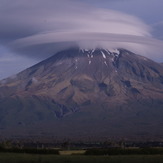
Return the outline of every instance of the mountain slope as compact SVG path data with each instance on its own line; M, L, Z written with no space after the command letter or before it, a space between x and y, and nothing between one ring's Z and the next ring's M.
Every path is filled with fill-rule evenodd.
M0 124L2 136L8 133L11 135L24 135L28 136L33 135L48 134L61 138L68 137L72 138L93 136L100 139L103 135L109 136L126 137L146 137L157 138L163 136L163 130L159 128L162 126L163 122L162 118L163 112L163 69L162 65L154 62L144 57L132 53L123 49L116 50L100 49L89 50L85 49L73 48L58 53L50 58L39 63L25 70L14 77L0 81Z

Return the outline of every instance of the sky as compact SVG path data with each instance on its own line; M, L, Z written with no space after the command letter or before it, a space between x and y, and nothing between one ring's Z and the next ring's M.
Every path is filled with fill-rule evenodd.
M163 0L85 0L13 0L0 0L0 79L2 79L15 74L56 53L57 51L78 45L82 48L95 48L99 47L104 48L125 48L139 54L149 58L157 62L163 62L163 12L162 8L163 4Z

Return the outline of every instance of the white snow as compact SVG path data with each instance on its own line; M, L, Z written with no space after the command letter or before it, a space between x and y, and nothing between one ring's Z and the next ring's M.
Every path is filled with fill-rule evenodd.
M105 60L104 63L107 67L108 66Z
M90 54L94 53L95 49L92 49L92 53Z
M84 49L82 49L81 50L84 54Z
M89 64L91 64L91 61L89 59Z
M94 54L95 49L80 49L84 54L86 52L91 55L93 52Z
M96 49L92 49L90 54L91 58L93 58L93 54L95 50Z
M118 56L120 53L118 49L113 49L109 51L112 53L116 53Z
M104 51L101 51L103 58L107 59L106 58L106 55L102 52Z
M120 52L118 49L105 49L105 50L109 55L114 53L115 54L117 55L115 56L119 56Z
M109 50L105 49L105 50L110 56L111 52Z

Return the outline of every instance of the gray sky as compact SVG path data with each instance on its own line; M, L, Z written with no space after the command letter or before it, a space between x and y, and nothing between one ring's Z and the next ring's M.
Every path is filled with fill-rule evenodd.
M0 20L1 24L0 29L0 79L10 76L54 54L60 50L77 44L84 48L93 48L99 46L107 48L125 48L139 54L150 58L158 62L163 62L163 12L162 8L163 4L163 0L85 0L13 0L0 0Z

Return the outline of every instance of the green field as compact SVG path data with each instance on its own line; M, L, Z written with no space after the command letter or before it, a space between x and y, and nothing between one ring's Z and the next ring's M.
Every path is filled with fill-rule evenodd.
M121 156L93 156L75 155L38 155L24 154L6 153L0 153L0 163L163 163L163 155L149 155L147 156L143 155L139 155Z

